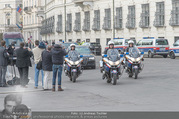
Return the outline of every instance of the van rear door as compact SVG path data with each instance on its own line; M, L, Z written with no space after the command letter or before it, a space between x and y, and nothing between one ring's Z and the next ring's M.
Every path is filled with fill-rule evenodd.
M169 44L167 39L156 39L156 44L155 44L158 49L159 47L159 51L162 52L168 52L169 50Z

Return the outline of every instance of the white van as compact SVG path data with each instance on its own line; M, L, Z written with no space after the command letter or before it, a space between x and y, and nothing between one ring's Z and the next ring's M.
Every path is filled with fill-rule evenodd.
M174 46L170 48L170 54L169 54L171 58L172 59L176 59L174 58L179 57L179 40L178 40L172 45Z
M139 40L139 41L136 45L140 51L141 52L145 52L143 53L148 55L148 57L152 58L156 55L161 55L165 58L167 58L167 57L169 54L169 44L167 39L163 39L159 38L161 39L156 39L152 37L152 38L145 37L141 40Z

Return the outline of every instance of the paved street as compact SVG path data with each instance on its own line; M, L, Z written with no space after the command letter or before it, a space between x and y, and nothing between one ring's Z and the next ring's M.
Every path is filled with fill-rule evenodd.
M34 72L33 67L30 71L30 75L31 79L29 87L29 91L23 93L23 103L30 107L34 111L179 111L179 102L178 104L179 96L179 74L178 70L179 66L179 58L173 60L169 58L165 59L160 57L151 59L145 58L144 62L145 66L143 72L139 74L139 79L128 78L127 74L124 72L117 85L115 86L106 83L106 80L102 80L102 75L99 71L99 61L100 57L97 57L97 70L92 70L90 69L84 70L83 74L78 78L76 83L70 82L68 78L63 75L63 84L64 92L53 92L49 91L47 92L41 91L41 87L37 90L33 89L33 76ZM3 102L4 98L7 94L0 93L0 110L3 109ZM0 88L0 92L5 89Z

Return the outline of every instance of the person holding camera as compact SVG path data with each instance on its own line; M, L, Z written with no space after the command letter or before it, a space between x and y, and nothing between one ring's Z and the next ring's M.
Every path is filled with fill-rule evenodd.
M21 44L20 42L20 48L16 50L17 58L16 65L18 68L20 76L20 83L22 87L26 87L26 85L27 85L29 81L28 76L29 67L31 66L30 58L32 55L31 49L30 48L26 49L28 48L24 48L25 43L24 45L23 41Z

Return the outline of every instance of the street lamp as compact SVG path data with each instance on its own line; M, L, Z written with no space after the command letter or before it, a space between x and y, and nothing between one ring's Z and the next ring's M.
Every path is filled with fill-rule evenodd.
M65 25L65 43L67 39L66 28L66 0L64 0L64 11L65 23L64 21Z
M115 0L113 0L113 40L115 37Z

